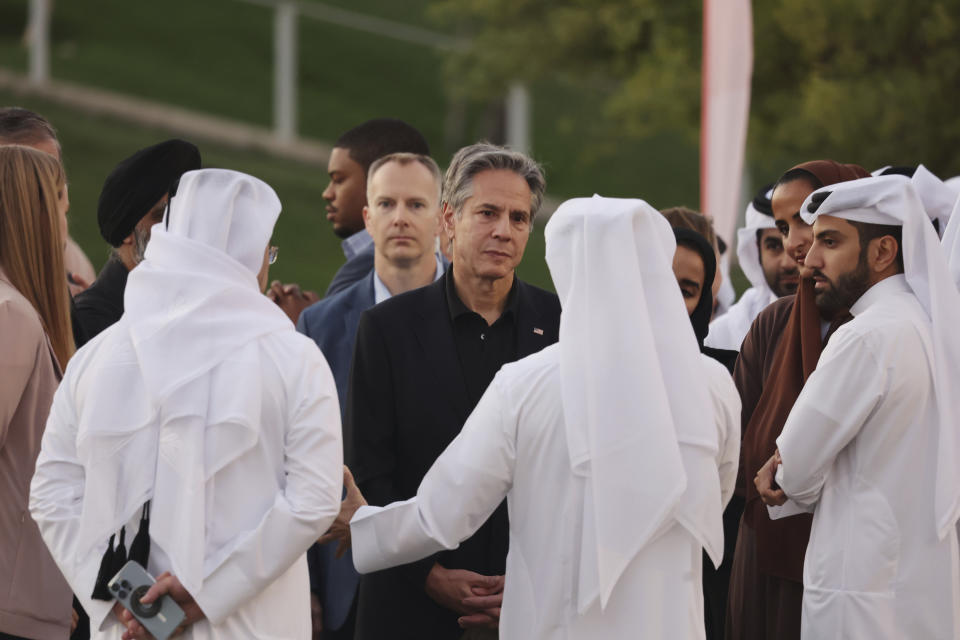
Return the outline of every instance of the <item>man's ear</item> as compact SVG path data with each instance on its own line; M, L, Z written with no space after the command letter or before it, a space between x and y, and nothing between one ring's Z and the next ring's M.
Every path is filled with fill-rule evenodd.
M435 233L433 234L435 238L439 238L444 232L445 227L443 215L443 210L442 205L437 209L436 226Z
M370 231L368 219L369 219L369 206L365 205L362 210L362 218L366 229L369 233Z
M892 265L896 266L896 258L899 251L899 245L897 241L893 236L886 235L872 240L868 246L871 269L876 272L882 272L887 270Z
M135 232L131 232L128 236L123 239L121 246L134 246L134 236Z
M453 209L448 202L444 202L442 206L441 215L441 224L443 231L449 239L452 239L454 235L455 225L455 217Z

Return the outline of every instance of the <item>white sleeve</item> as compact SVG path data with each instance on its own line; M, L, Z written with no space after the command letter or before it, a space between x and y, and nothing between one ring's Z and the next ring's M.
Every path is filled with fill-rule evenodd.
M741 437L741 399L732 378L724 367L717 362L721 375L711 376L711 392L717 424L719 448L717 458L717 463L721 490L722 508L725 508L733 494L738 471Z
M516 453L516 417L505 409L505 401L498 387L499 374L490 385L459 434L435 462L422 481L414 498L382 507L361 507L351 521L352 548L355 567L361 574L415 561L444 549L453 549L477 530L495 510L511 487Z
M738 350L750 325L743 327L742 315L739 311L737 304L725 313L712 321L709 325L709 330L704 342L705 346L718 349Z
M206 577L199 593L193 595L208 619L215 626L282 575L332 523L339 511L342 489L343 465L340 414L334 381L318 350L315 361L308 364L298 407L286 432L284 445L286 486L276 496L273 505L264 515L257 528L247 533L225 559Z
M779 506L769 505L767 507L768 514L771 520L775 520L801 514L814 512L812 506L805 506L788 499L784 504Z
M78 548L80 521L85 483L84 469L76 454L77 420L69 389L69 378L65 378L56 391L44 433L34 475L31 482L30 501L30 513L38 525L44 541L71 588L90 618L91 630L103 630L112 623L121 624L110 613L113 603L91 598L106 543L94 553L81 557Z
M801 507L809 507L819 500L825 479L836 457L857 434L882 396L886 381L886 368L877 359L867 337L841 329L834 335L821 356L816 369L807 380L777 440L782 462L775 477L786 495Z

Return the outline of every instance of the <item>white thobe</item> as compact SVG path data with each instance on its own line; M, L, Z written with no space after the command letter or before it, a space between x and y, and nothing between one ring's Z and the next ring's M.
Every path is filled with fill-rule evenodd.
M876 283L850 309L855 318L834 333L803 389L777 441L782 460L776 479L790 499L801 507L813 507L813 525L805 558L801 637L809 640L829 638L912 639L960 639L960 582L956 531L940 541L937 536L934 509L938 432L937 413L932 384L930 321L901 274Z
M505 640L625 638L700 638L704 636L701 576L702 551L694 536L672 518L631 562L619 580L604 611L598 601L582 616L577 614L577 592L585 481L571 471L563 417L558 344L519 361L502 367L459 434L429 470L413 499L383 507L361 507L351 522L353 557L358 571L365 573L412 561L444 549L454 549L486 520L506 495L511 529L499 636ZM716 410L720 449L714 460L720 476L724 505L730 497L736 477L739 448L739 398L726 368L705 357L703 361Z
M768 287L750 287L741 297L726 313L714 319L709 326L709 332L703 344L713 348L739 351L746 336L754 320L762 310L778 298Z
M339 510L342 486L342 450L339 408L333 378L321 354L309 340L292 332L269 335L239 350L234 357L241 360L246 349L259 349L264 381L259 440L253 448L215 474L208 482L205 578L200 592L192 594L207 617L188 628L183 637L195 639L307 639L311 637L309 586L305 550L329 527ZM99 345L115 345L98 338L74 356L54 399L31 488L31 511L52 554L90 618L93 639L119 639L125 629L110 612L113 603L90 598L107 541L94 553L80 554L77 543L84 490L84 469L77 455L77 400L96 379L83 376ZM153 542L149 559L149 571L153 576L172 569L168 556ZM139 524L139 512L126 526L128 549ZM118 389L118 411L122 406L122 389Z

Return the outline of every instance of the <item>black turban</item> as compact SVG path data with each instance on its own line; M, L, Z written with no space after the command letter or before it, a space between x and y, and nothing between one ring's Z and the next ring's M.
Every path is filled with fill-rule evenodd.
M179 139L173 139L140 150L117 165L107 178L100 195L97 212L98 223L102 237L114 247L119 247L125 238L131 234L137 224L164 195L168 194L171 188L185 172L201 168L201 158L197 147L190 143Z

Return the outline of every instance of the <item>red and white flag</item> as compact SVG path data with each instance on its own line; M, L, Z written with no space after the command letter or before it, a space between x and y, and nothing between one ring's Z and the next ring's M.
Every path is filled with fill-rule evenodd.
M736 226L750 103L751 78L753 67L753 46L752 13L750 0L704 0L700 166L701 210L713 218L716 232L732 247Z

